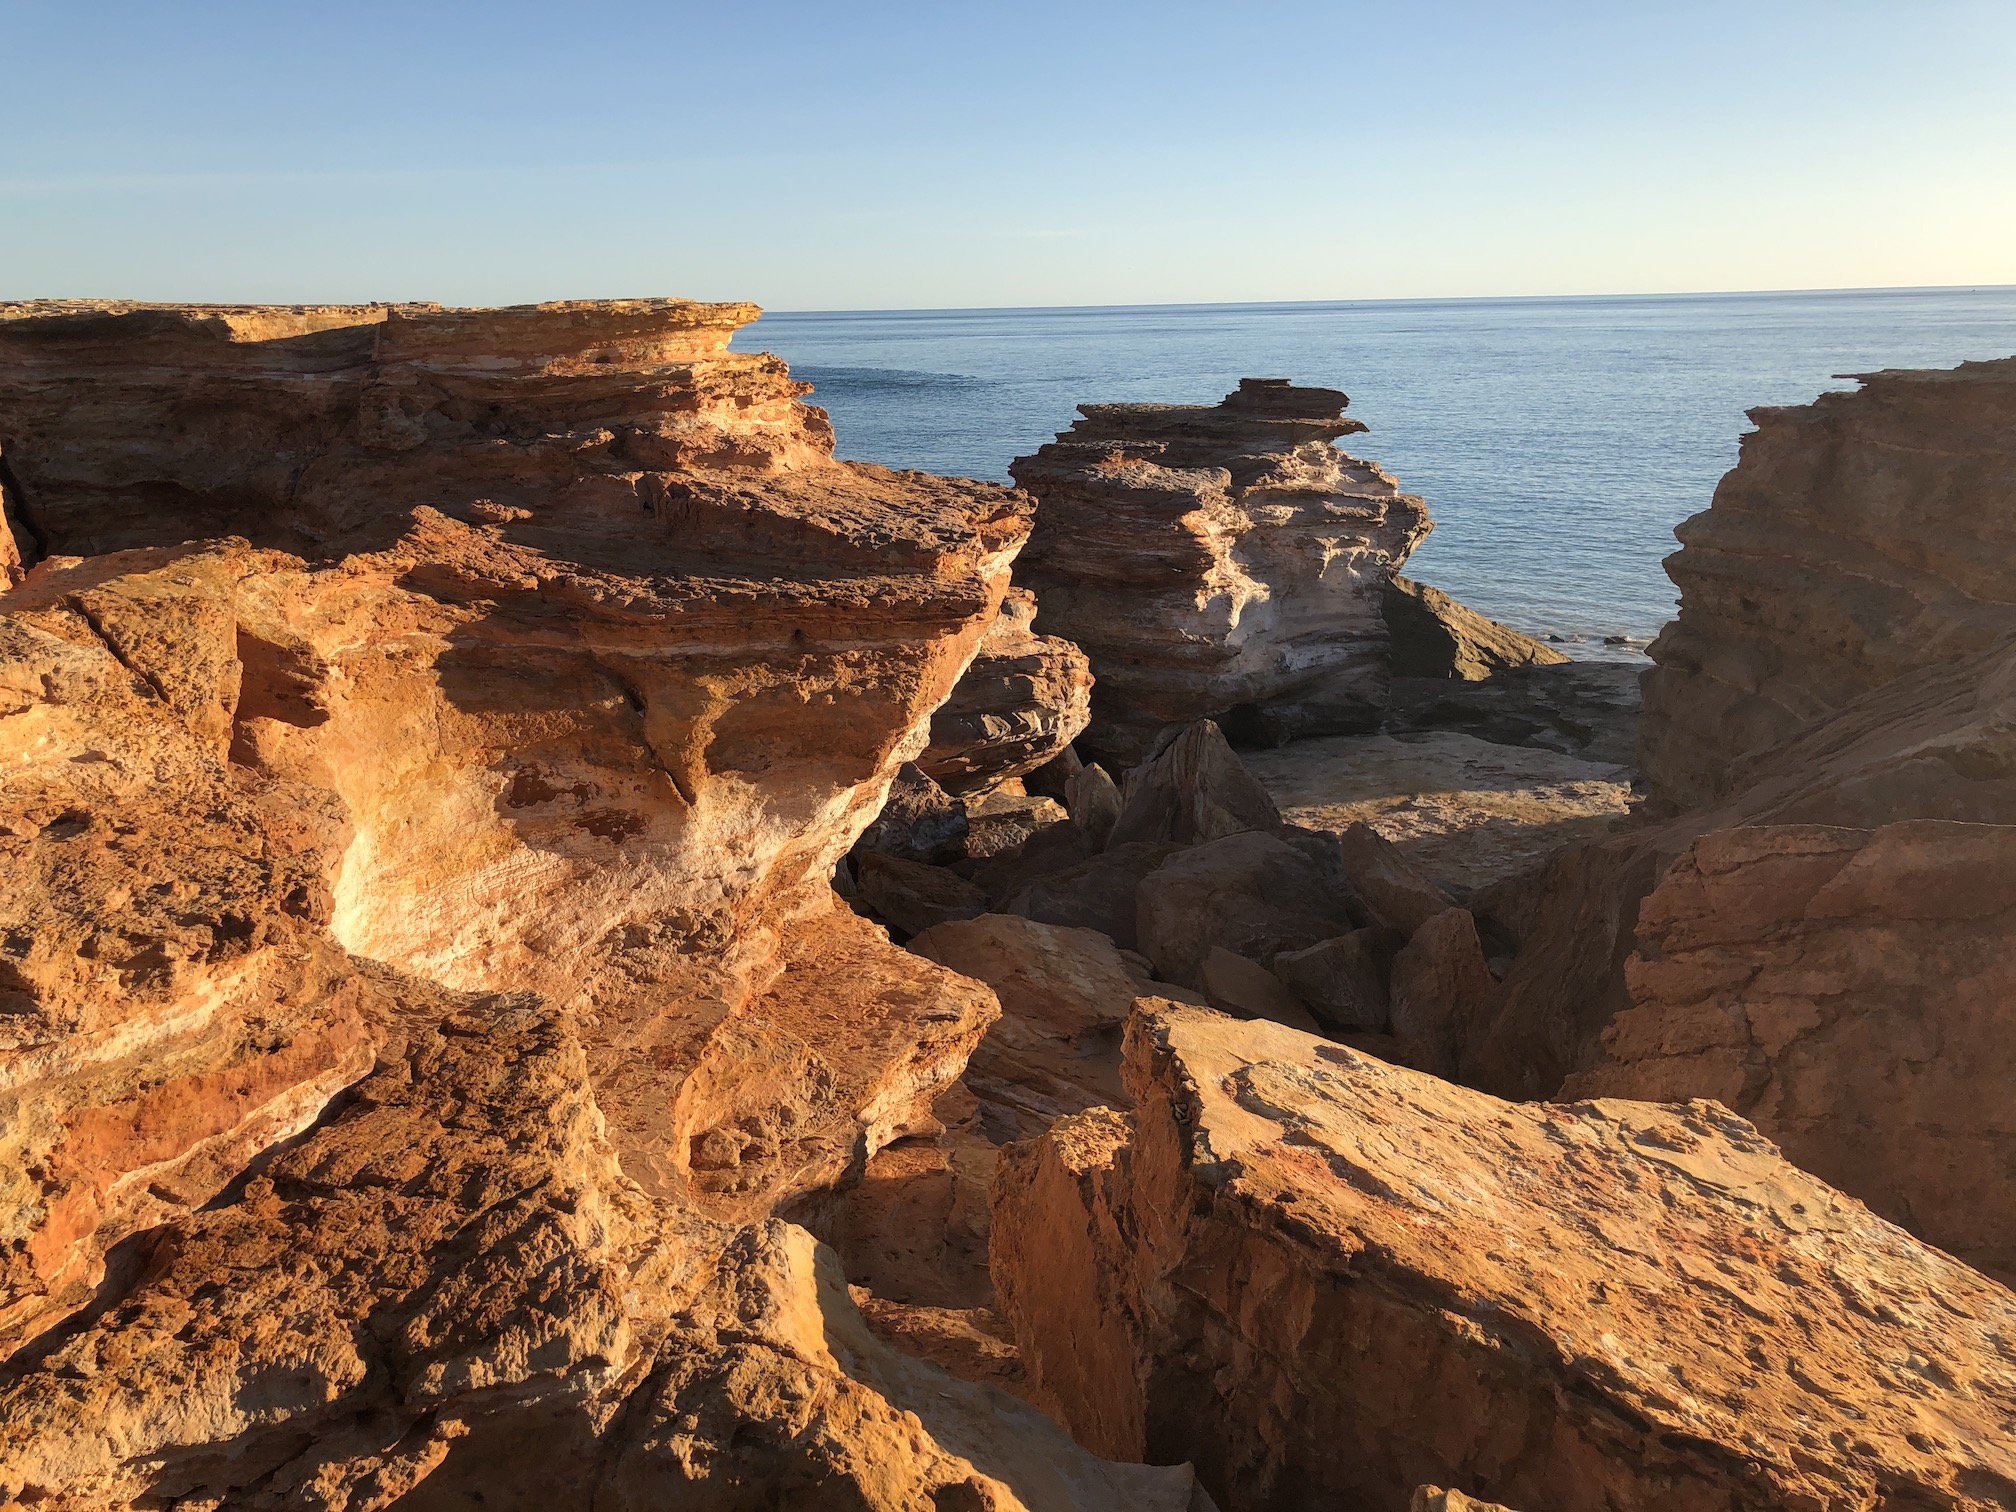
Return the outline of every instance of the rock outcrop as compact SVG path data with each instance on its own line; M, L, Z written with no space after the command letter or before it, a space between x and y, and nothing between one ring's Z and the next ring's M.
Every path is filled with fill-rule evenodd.
M1997 1070L2008 1028L1973 995L2008 968L1995 965L2008 925L1996 914L1998 838L2016 823L2016 639L1865 692L1783 744L1732 765L1727 798L1601 841L1568 847L1535 870L1471 900L1520 945L1502 984L1462 1037L1460 1077L1503 1096L1552 1097L1567 1083L1664 1097L1713 1096L1729 1100L1793 1157L1922 1237L2008 1276L2016 1221L2007 1203L1973 1197L1955 1162L2007 1169L2008 1134ZM1773 847L1816 825L1837 832L1808 864L1774 855ZM1897 841L1929 822L1955 846L1934 864ZM1806 916L1831 858L1845 862L1857 858L1817 917ZM1729 860L1735 892L1706 881L1688 853ZM1882 898L1851 923L1825 914L1833 898ZM1685 963L1666 970L1663 942L1670 934Z
M1009 489L834 462L827 425L775 358L725 350L754 307L639 300L490 311L6 306L0 316L0 408L8 502L37 558L0 610L0 1499L65 1508L490 1506L767 1504L784 1494L877 1507L1187 1504L1187 1485L1077 1459L1041 1421L916 1363L883 1360L783 1209L852 1179L881 1148L920 1132L999 1008L988 989L907 954L835 903L828 881L996 621L1028 505Z
M1691 846L1639 908L1634 952L1624 966L1630 1005L1604 1030L1602 1061L1567 1079L1563 1097L1714 1098L1760 1126L1795 1162L1977 1268L2016 1284L2016 1102L1993 1091L2016 1082L2016 826L1920 820L1867 830L1808 825L1754 826L1713 832Z
M969 669L932 720L929 745L917 762L922 771L949 792L960 795L985 793L1050 762L1067 749L1089 722L1092 680L1085 652L1065 639L1036 633L1032 625L1038 608L1033 594L1024 589L1011 589Z
M1037 525L1017 576L1037 593L1046 627L1085 648L1097 681L1086 742L1113 771L1134 765L1159 729L1204 718L1219 720L1239 739L1275 743L1293 736L1376 728L1386 703L1388 637L1382 607L1383 585L1430 528L1425 508L1375 465L1339 452L1333 441L1365 427L1344 417L1344 394L1250 378L1218 405L1087 404L1073 429L1011 467L1011 474L1039 500Z
M1752 1127L1712 1103L1511 1105L1272 1024L1239 1023L1207 1010L1144 1002L1129 1025L1124 1068L1134 1111L1092 1110L1003 1153L995 1193L993 1272L1036 1390L1086 1444L1114 1457L1196 1458L1201 1480L1227 1512L1332 1504L1401 1509L1424 1483L1549 1512L1814 1506L2003 1507L2016 1489L2015 1294L1923 1244L1787 1163Z
M1938 371L1893 371L1864 376L1859 392L1826 394L1809 406L1752 410L1758 429L1743 439L1740 464L1721 481L1711 507L1678 527L1682 548L1666 564L1681 593L1681 611L1649 649L1656 666L1646 679L1641 765L1655 799L1671 810L1698 805L1738 789L1731 762L1778 745L1876 688L1985 650L2016 627L2016 365L2013 358Z
M1524 667L1569 664L1570 658L1544 643L1467 608L1439 589L1395 575L1383 583L1383 617L1390 637L1389 658L1392 677L1483 681L1498 673Z

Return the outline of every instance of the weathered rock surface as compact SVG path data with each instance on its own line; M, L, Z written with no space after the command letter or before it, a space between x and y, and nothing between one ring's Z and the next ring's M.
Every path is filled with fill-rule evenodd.
M1013 915L989 915L930 928L909 943L913 951L994 989L1003 1012L973 1055L964 1080L977 1096L1011 1111L1013 1138L1028 1138L1061 1116L1096 1106L1125 1104L1119 1076L1120 1031L1135 998L1152 991L1148 964L1095 930L1048 925Z
M1203 718L1229 722L1236 738L1276 741L1297 735L1376 728L1386 703L1387 643L1381 588L1429 529L1425 508L1376 466L1339 452L1333 441L1365 427L1343 417L1343 394L1250 378L1218 405L1104 404L1080 406L1084 418L1041 450L1012 464L1011 474L1040 501L1036 530L1017 577L1036 591L1047 628L1086 649L1097 681L1086 742L1113 770L1133 766L1158 729Z
M1439 589L1395 575L1382 584L1382 612L1390 639L1389 657L1392 677L1480 681L1512 668L1565 664L1570 660L1565 654L1533 638L1470 610Z
M1641 661L1590 661L1501 669L1482 681L1395 676L1390 687L1390 705L1382 730L1400 737L1443 734L1464 735L1495 744L1556 752L1588 762L1636 770L1642 700L1640 682L1647 665Z
M1201 987L1200 967L1215 946L1263 963L1282 951L1303 949L1352 928L1351 901L1306 853L1277 836L1251 830L1176 852L1141 879L1136 890L1136 945L1164 979L1192 987Z
M1128 771L1120 796L1120 810L1109 831L1106 843L1114 846L1142 842L1170 842L1191 846L1247 831L1280 831L1281 817L1266 789L1253 779L1216 724L1203 719L1183 729L1153 758Z
M2016 1281L2016 1101L1994 1091L2016 1082L2016 826L1914 820L1871 831L1807 825L1758 826L1711 832L1670 868L1638 912L1636 948L1624 967L1631 1004L1603 1032L1604 1060L1567 1080L1563 1096L1714 1097L1753 1121L1797 1162L1928 1241L2005 1281Z
M1633 795L1629 770L1554 752L1499 743L1464 734L1438 732L1397 737L1385 734L1302 739L1276 749L1244 752L1245 767L1278 805L1285 822L1340 834L1355 824L1365 824L1395 845L1408 861L1443 888L1466 894L1523 872L1563 845L1605 837L1625 818Z
M989 989L908 954L836 904L827 883L995 621L1028 506L1010 490L834 462L827 425L774 358L725 351L753 307L640 301L490 311L6 306L0 316L0 405L9 498L39 559L0 612L0 1497L53 1508L652 1505L1053 1506L1186 1505L1185 1478L1097 1466L1014 1403L880 1350L781 1210L853 1179L880 1150L941 1127L933 1112L999 1009Z
M931 721L929 746L917 760L921 770L949 792L960 795L983 793L1046 764L1067 748L1089 723L1092 679L1085 653L1065 639L1035 633L1036 599L1025 589L1010 589L969 670Z
M2016 646L1995 649L1867 693L1786 745L1742 765L1740 792L1712 806L1561 853L1539 871L1474 899L1521 947L1459 1059L1463 1080L1510 1096L1552 1096L1569 1076L1613 1061L1604 1034L1641 1001L1659 1012L1633 1018L1631 1036L1616 1041L1637 1090L1728 1097L1800 1161L1930 1240L2003 1269L2015 1234L2006 1204L1966 1199L1950 1163L2002 1147L2002 1099L1994 1093L2004 1031L1953 988L1993 968L2003 924L1975 904L2000 896L1974 851L1957 848L1943 882L1903 845L1855 846L1859 887L1899 903L1894 919L1869 910L1852 927L1804 917L1810 899L1799 866L1767 859L1771 834L1783 827L1829 826L1865 834L1930 820L1991 838L2016 822ZM1712 958L1726 989L1696 997L1684 970L1661 976L1661 919L1694 892L1678 864L1698 842L1715 855L1758 857L1736 867L1749 891L1740 901L1716 892L1729 923L1701 926L1726 936L1713 951L1688 957L1699 970ZM1781 1078L1839 1089L1840 1102L1795 1104ZM1717 1010L1728 1014L1717 1040L1699 1039ZM1860 1156L1830 1157L1821 1147L1836 1138ZM1767 1027L1748 1052L1751 1012ZM1739 1088L1727 1073L1735 1059L1749 1067ZM1652 904L1668 875L1680 890ZM1922 991L1898 986L1923 970ZM1943 1105L1935 1118L1924 1111L1927 1095ZM1809 970L1793 965L1810 945ZM1922 1179L1924 1197L1901 1188Z
M1681 593L1681 612L1649 649L1656 666L1646 679L1641 765L1655 799L1674 810L1736 791L1731 761L1778 745L1876 688L1989 648L2016 624L2016 358L1937 371L1893 371L1864 376L1858 392L1826 394L1809 406L1753 410L1738 466L1721 481L1711 507L1678 527L1682 548L1666 564Z
M1196 1457L1201 1481L1230 1512L1338 1503L1399 1510L1424 1483L1558 1512L1813 1506L2000 1508L2016 1488L2016 1294L1921 1243L1788 1163L1747 1124L1712 1103L1511 1105L1275 1025L1237 1022L1203 1009L1147 1005L1129 1024L1125 1067L1134 1113L1093 1110L1003 1154L995 1196L993 1273L1033 1382L1083 1442L1113 1456Z

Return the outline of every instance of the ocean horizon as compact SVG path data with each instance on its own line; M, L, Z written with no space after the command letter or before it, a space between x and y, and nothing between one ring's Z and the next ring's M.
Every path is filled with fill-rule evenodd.
M1633 655L1673 613L1674 593L1660 563L1675 548L1672 527L1709 504L1717 480L1734 464L1750 408L1809 403L1822 392L1854 386L1843 375L1895 367L1940 367L2016 354L2016 286L892 310L769 311L737 335L735 349L776 351L832 414L843 458L1007 482L1009 464L1070 426L1079 404L1128 400L1211 404L1249 375L1343 389L1368 433L1344 438L1344 449L1377 462L1425 499L1438 527L1404 570L1485 613L1585 656Z

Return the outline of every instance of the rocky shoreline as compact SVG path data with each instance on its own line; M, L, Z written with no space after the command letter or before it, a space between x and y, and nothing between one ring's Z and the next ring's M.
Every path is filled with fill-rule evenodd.
M999 486L835 460L831 425L776 358L727 349L755 307L641 299L507 308L0 304L0 1509L878 1508L944 1509L2009 1509L2016 1498L2016 542L2016 360L1885 375L1760 424L1670 564L1682 608L1638 668L1567 658L1401 575L1428 508L1337 441L1361 431L1342 393L1250 378L1217 406L1098 405Z

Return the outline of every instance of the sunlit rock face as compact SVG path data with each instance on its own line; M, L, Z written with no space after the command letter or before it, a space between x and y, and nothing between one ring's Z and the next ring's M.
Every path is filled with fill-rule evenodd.
M1666 564L1681 593L1680 612L1649 649L1656 666L1646 677L1640 763L1657 803L1674 810L1735 791L1739 759L1779 744L1884 684L1979 653L2016 628L2016 357L1944 370L1903 370L1867 375L1856 392L1826 394L1809 406L1751 410L1758 429L1744 438L1739 465L1721 481L1711 507L1677 528L1682 547Z
M988 989L903 953L833 901L828 879L997 619L1029 508L1014 490L833 461L827 423L776 359L725 350L754 307L662 300L465 311L412 306L279 309L52 304L0 306L0 445L19 585L0 598L0 1138L0 1496L56 1506L433 1506L430 1496L530 1507L593 1490L661 1505L677 1486L845 1483L879 1507L1021 1494L909 1428L852 1367L789 1342L819 1307L815 1265L769 1217L917 1128L999 1009ZM730 1388L698 1368L736 1291L775 1271L785 1319ZM751 1450L744 1420L828 1442L802 1463ZM659 1419L612 1417L646 1377L668 1393Z
M1275 743L1296 736L1375 728L1386 707L1388 635L1381 606L1385 584L1431 527L1424 506L1375 465L1342 453L1333 442L1366 427L1343 416L1346 397L1335 391L1248 378L1218 405L1090 404L1070 431L1011 467L1012 475L1039 500L1036 528L1017 577L1036 591L1046 629L1085 648L1096 680L1087 743L1107 761L1131 766L1162 727L1213 717L1238 739Z
M1036 1392L1085 1443L1107 1454L1195 1458L1203 1484L1225 1508L1404 1507L1415 1485L1456 1481L1505 1506L1554 1509L1909 1506L1992 1510L2016 1481L2016 1384L2006 1354L2016 1296L1797 1169L1751 1126L1714 1102L1511 1104L1275 1024L1237 1021L1206 1009L1144 999L1128 1022L1123 1072L1133 1111L1088 1110L1004 1151L994 1182L993 1272Z

